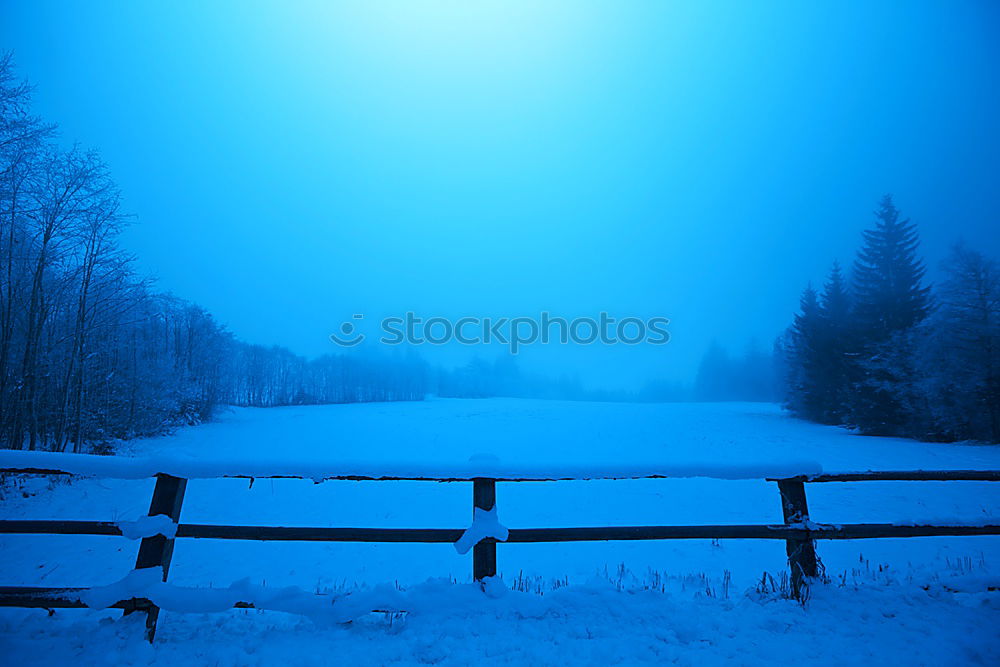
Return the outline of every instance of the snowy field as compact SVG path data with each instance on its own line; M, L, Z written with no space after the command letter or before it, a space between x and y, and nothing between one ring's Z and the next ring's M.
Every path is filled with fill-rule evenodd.
M820 541L817 548L831 582L813 588L806 607L758 589L764 571L778 577L786 568L783 542L766 540L632 542L498 545L498 565L504 584L484 594L471 585L471 559L448 545L329 544L178 540L169 579L174 585L226 587L240 580L270 588L294 586L317 592L396 590L409 614L372 614L347 625L328 625L281 612L232 611L206 615L162 613L155 647L144 645L136 618L98 611L0 610L0 654L13 663L42 655L52 664L274 664L292 659L305 664L345 663L598 663L674 662L697 665L730 659L746 664L773 662L790 653L825 662L899 660L927 664L998 664L1000 652L1000 537ZM469 466L471 462L557 468L716 464L743 466L761 462L816 461L826 472L875 469L999 469L1000 448L863 437L791 419L774 406L757 404L608 404L495 399L234 410L215 423L132 444L132 455L247 461L265 469L270 461L352 467ZM282 525L463 528L471 521L471 483L373 482L227 479L190 481L182 514L183 522ZM777 486L762 480L670 479L500 483L497 492L499 519L508 527L668 524L781 523ZM1000 483L869 482L806 486L814 522L1000 522ZM133 567L137 543L117 537L1 536L2 585L103 585L119 580ZM5 489L2 517L134 521L147 511L153 481L81 479L66 484L35 478Z

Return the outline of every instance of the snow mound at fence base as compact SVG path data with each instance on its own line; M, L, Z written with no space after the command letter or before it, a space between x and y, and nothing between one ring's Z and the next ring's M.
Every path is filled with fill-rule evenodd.
M163 613L155 645L143 641L143 614L121 618L119 613L67 610L50 617L42 610L0 610L0 648L9 664L30 664L44 654L47 664L102 665L216 664L220 665L329 664L600 664L776 664L792 656L809 664L999 664L1000 636L995 632L1000 616L1000 592L989 592L1000 580L980 575L930 584L900 583L861 586L815 585L808 605L753 592L732 594L729 599L700 594L618 590L608 581L568 586L539 595L499 589L487 596L474 585L431 581L397 594L400 602L415 610L405 615L368 614L350 625L320 625L292 614L240 610L207 615Z

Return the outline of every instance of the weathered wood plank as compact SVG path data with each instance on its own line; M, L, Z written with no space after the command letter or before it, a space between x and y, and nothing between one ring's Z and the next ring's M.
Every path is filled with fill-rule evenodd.
M512 528L506 542L526 543L543 542L608 541L691 539L868 539L874 538L995 535L1000 534L1000 525L945 525L850 524L824 525L812 523L809 528L783 525L713 525ZM427 529L240 526L202 524L178 524L176 538L224 539L260 541L370 542L377 543L453 543L463 534L463 529ZM115 523L91 521L0 520L0 534L27 534L122 535Z
M806 578L818 576L818 566L814 543L808 535L805 539L793 538L786 540L786 552L791 573L792 594L797 598L801 598ZM778 485L780 494L783 517L786 525L808 525L809 515L804 483L800 480L779 480Z
M878 471L835 473L793 477L787 479L811 483L874 481L1000 481L1000 471L990 470L947 470L943 471ZM782 481L777 478L768 478L768 481Z
M86 608L86 604L79 600L80 594L90 589L84 588L25 587L0 587L0 607L41 608L49 610L63 608ZM113 603L110 607L130 611L145 611L154 605L148 598L131 598ZM256 609L254 602L238 601L233 604L233 609ZM399 611L375 608L371 611L378 613L390 613ZM317 597L331 598L327 595L317 594Z
M450 482L470 482L478 478L468 476L391 475L337 474L315 477L293 474L220 474L200 479L234 479L247 480L270 479L308 480L314 483L329 481L401 481ZM664 474L604 474L594 472L578 476L558 474L546 475L520 475L516 474L493 478L495 481L512 482L544 482L567 481L608 480L666 479L672 476ZM74 472L55 468L21 467L0 467L0 474L48 475L132 479L134 477L117 477L113 475L101 476ZM687 476L679 475L675 478L686 478Z
M46 609L69 608L87 608L86 604L79 600L79 594L87 590L86 588L10 587L0 587L0 607L41 608ZM133 598L128 600L117 601L110 608L124 609L126 612L145 611L153 604L146 598Z
M786 478L768 477L767 481L777 482L782 479L797 480L811 483L869 481L1000 481L1000 470L928 470L924 471L875 471L804 475ZM318 478L292 474L254 475L242 474L222 474L211 478L252 480L257 479L307 479L313 482L332 481L406 481L461 482L475 481L473 477L459 476L391 475L362 475L358 474L328 475ZM671 479L669 474L601 474L597 471L578 476L556 474L527 476L523 475L514 475L492 478L496 481L509 482L541 482L564 481L648 479ZM0 474L60 475L71 476L79 474L55 468L21 467L1 467ZM686 477L682 475L674 478Z
M813 525L809 528L793 526L752 524L745 525L653 526L632 526L510 529L508 538L505 543L654 540L687 539L775 539L779 540L854 539L994 535L1000 535L1000 525L909 526L889 524L871 524Z
M452 543L458 540L464 532L462 529L413 529L341 527L337 528L315 527L291 527L235 526L195 524L179 524L177 532L177 538L234 539L241 540L342 542L409 543Z
M116 536L122 536L121 530L115 522L75 520L1 520L0 525L0 533L13 534L51 534L74 535Z
M46 609L67 608L87 608L86 604L79 599L79 595L90 589L84 588L26 587L0 587L0 607L42 608ZM148 598L132 598L115 602L110 608L124 609L127 613L138 611L147 611L155 605ZM254 608L253 603L241 602L236 602L233 608Z
M157 478L148 512L149 516L166 515L175 523L179 521L187 480L169 475L159 474ZM162 568L162 581L167 581L175 540L161 535L142 538L136 561L135 569L158 567ZM146 610L146 639L152 643L155 635L159 609L156 605L150 605ZM125 610L126 615L137 610Z
M496 541L492 539L487 539L479 542L473 548L473 579L479 581L496 575L497 568L496 555ZM494 479L478 478L473 481L473 516L476 509L487 511L494 509L496 502L496 483Z

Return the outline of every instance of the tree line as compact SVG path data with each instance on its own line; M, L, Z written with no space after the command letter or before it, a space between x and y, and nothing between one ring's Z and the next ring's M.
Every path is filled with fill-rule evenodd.
M132 258L118 246L118 236L130 220L122 211L120 193L97 152L59 145L56 126L32 114L30 87L15 76L11 55L0 56L0 447L80 451L106 448L116 439L159 433L173 426L206 420L222 404L254 406L420 399L426 393L427 373L421 362L411 358L332 355L307 361L283 348L251 345L238 340L198 305L152 290L150 283L137 275Z
M780 375L780 367L772 350L763 350L755 341L751 341L740 354L731 354L716 341L711 344L701 360L689 400L712 402L721 401L750 401L777 402L781 400L783 384Z
M863 233L863 239L849 278L836 262L819 292L810 286L803 291L795 320L780 342L787 380L787 407L798 416L821 423L846 426L865 434L898 436L940 441L973 440L1000 442L1000 264L965 245L956 245L942 265L942 280L932 288L926 281L926 267L918 254L919 238L915 225L903 217L889 194L876 207L874 226Z

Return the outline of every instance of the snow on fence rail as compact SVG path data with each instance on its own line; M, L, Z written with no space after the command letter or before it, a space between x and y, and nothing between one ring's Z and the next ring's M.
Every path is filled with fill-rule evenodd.
M319 482L333 480L466 481L486 477L500 481L545 481L607 479L676 478L703 477L734 480L821 474L822 467L814 461L786 461L719 464L709 462L584 466L548 465L509 465L486 461L441 465L384 465L350 462L314 463L263 460L255 462L173 457L122 457L30 451L0 451L0 471L40 474L66 474L90 477L122 479L145 479L161 474L187 479L233 478L254 479L295 478Z
M166 583L176 538L344 542L454 543L461 554L473 550L473 579L485 583L496 574L496 543L519 543L671 539L784 539L794 595L800 596L807 578L819 576L814 541L818 539L851 539L934 536L1000 535L1000 525L969 523L942 525L890 524L819 524L810 520L805 490L806 483L880 481L1000 481L1000 470L902 471L823 473L818 464L801 462L766 465L695 465L604 468L518 468L479 464L445 470L419 467L379 470L357 467L274 465L270 471L261 466L162 459L135 459L81 455L7 451L0 454L0 473L85 476L131 479L156 477L148 518L133 522L38 520L0 520L0 533L106 535L142 538L134 571L116 586L93 588L0 587L0 606L41 607L117 607L128 613L146 612L147 638L152 642L160 607L204 611L207 598L209 608L260 607L313 613L331 603L331 596L313 596L297 591L276 602L273 594L260 594L256 602L240 588L220 596L219 590L177 589ZM285 527L196 524L179 523L187 479L220 477L340 480L471 482L473 486L473 524L467 529ZM496 507L496 483L599 479L690 477L729 479L763 478L778 485L784 524L538 528L507 528L498 523ZM379 597L345 605L352 612L378 610ZM330 617L347 619L344 603ZM193 606L174 604L178 599L194 600ZM147 581L152 567L156 581Z

